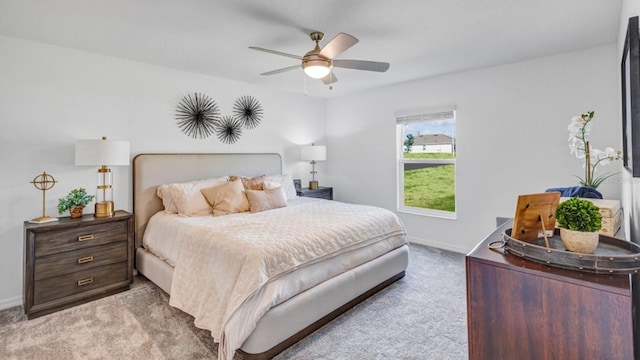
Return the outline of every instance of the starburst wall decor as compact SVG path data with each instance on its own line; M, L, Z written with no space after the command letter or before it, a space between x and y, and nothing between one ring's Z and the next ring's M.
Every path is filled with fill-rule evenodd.
M215 131L219 140L224 143L228 144L232 144L236 142L240 137L242 133L242 125L241 121L237 118L230 116L224 116L219 122L216 127Z
M176 118L179 128L187 135L194 138L206 138L215 133L219 140L226 144L232 144L239 140L242 133L242 128L251 129L256 128L262 120L263 114L263 109L259 102L252 96L243 96L235 100L233 107L233 116L222 116L216 102L208 96L200 93L194 93L193 97L189 94L181 99L176 110Z
M179 127L185 134L194 138L205 138L214 133L216 125L220 118L220 111L215 101L206 95L195 93L193 97L190 94L182 98L176 110L176 117Z
M258 126L262 118L263 110L260 104L254 97L250 96L242 96L235 101L233 108L234 116L241 121L244 127L248 129L252 129Z

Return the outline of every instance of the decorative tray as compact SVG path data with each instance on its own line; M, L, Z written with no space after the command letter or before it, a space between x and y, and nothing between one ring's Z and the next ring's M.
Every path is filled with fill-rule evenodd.
M603 235L600 235L598 247L593 254L571 252L566 250L560 238L559 229L555 229L553 236L548 236L549 248L546 247L544 237L525 242L511 237L512 229L507 229L503 234L503 241L502 246L510 253L521 258L555 267L567 269L602 274L629 274L638 273L640 269L640 245L631 242Z

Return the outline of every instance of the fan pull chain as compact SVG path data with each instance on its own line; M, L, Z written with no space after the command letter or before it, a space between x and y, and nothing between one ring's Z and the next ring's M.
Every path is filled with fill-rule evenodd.
M303 72L304 84L304 94L305 96L308 95L307 86L307 77Z

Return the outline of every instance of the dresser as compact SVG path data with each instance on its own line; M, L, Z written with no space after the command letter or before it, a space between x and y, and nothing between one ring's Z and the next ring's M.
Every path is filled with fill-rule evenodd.
M42 224L24 223L24 289L23 300L25 313L29 319L129 289L133 276L133 215L125 211L117 211L113 217L105 218L95 218L92 214L77 218L63 217L55 222Z
M308 197L319 198L329 200L333 200L333 187L327 187L319 186L318 189L314 189L312 190L308 188L304 188L297 190L297 195L303 197Z
M504 360L599 359L634 359L634 345L631 284L629 275L594 274L546 266L489 249L487 244L501 239L502 231L513 226L511 220L498 228L466 256L469 360L500 359Z

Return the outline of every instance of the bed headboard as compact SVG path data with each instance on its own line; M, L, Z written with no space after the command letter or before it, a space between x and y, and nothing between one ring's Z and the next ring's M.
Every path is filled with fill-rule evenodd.
M142 237L148 221L151 216L163 209L162 200L156 196L156 188L161 184L194 180L227 175L256 176L264 174L282 174L282 160L280 155L275 153L255 154L182 154L150 153L136 155L133 160L133 208L135 223L135 240L136 248L142 246Z

